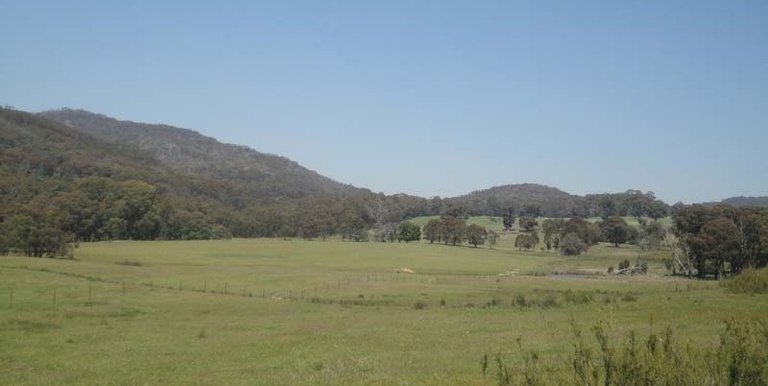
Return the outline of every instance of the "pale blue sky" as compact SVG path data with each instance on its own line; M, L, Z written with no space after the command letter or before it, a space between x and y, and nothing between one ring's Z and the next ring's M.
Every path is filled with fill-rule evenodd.
M449 196L501 184L529 182L544 183L578 194L633 189L653 190L664 201L707 201L735 195L768 195L768 1L320 1L0 1L0 103L31 111L62 107L82 108L123 119L165 123L191 128L225 141L288 157L337 180L377 191Z

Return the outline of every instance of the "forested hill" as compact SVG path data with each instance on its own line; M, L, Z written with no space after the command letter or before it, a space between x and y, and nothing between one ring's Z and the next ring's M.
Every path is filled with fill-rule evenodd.
M573 195L556 188L537 184L516 184L499 186L477 191L450 199L451 203L464 207L472 214L493 214L499 216L503 215L511 205L521 207L515 209L535 208L536 214L545 214L549 216L569 216L574 212L587 211L588 205L584 197Z
M79 118L91 125L89 130L74 127L76 122L68 119L67 125L47 117L55 113L37 114L0 108L0 229L12 238L41 234L54 235L59 240L88 241L114 239L179 239L225 237L286 236L323 237L336 233L357 239L376 223L395 222L406 218L440 212L440 207L430 209L426 199L405 195L387 196L337 183L284 158L260 153L243 147L223 144L191 131L164 126L127 123L85 112L59 111Z
M734 206L768 206L768 196L751 197L739 196L725 199L721 201L722 203Z
M626 215L662 216L670 209L650 193L632 190L622 193L577 196L544 185L526 184L501 186L453 198L423 198L402 194L386 195L336 182L283 157L261 153L243 146L224 144L193 131L169 126L121 121L87 111L63 109L36 114L0 108L0 227L10 238L39 234L54 235L61 240L89 241L113 239L180 239L236 236L243 237L323 237L338 234L351 239L366 239L370 229L392 229L392 224L417 216L442 214L453 208L470 215L501 215L511 213L552 217Z
M186 174L233 182L244 187L249 193L262 199L276 199L331 196L338 197L364 193L364 190L340 183L301 166L295 162L283 157L259 152L244 146L225 144L194 131L165 125L151 124L117 120L106 116L82 110L62 109L43 112L38 115L55 120L75 129L92 135L104 141L130 148L138 149L151 154L154 158L175 171Z

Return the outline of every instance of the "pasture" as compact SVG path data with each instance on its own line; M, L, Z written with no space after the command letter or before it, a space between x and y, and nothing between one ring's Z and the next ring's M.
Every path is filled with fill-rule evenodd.
M480 358L499 353L512 362L528 349L537 349L557 372L563 357L572 351L572 324L588 329L600 319L608 324L613 338L634 330L645 333L671 326L681 338L701 347L715 345L726 318L753 320L768 315L768 295L732 295L714 281L691 281L665 276L659 253L647 255L633 247L594 246L585 256L567 257L544 251L516 252L506 235L494 249L421 244L261 239L87 243L75 251L75 261L5 256L0 259L0 384L331 384L496 384L492 377L482 377ZM613 277L603 274L609 265L642 255L650 261L649 276Z

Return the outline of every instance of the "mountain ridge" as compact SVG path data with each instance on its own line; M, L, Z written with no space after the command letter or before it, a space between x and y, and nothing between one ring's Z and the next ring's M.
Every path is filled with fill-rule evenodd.
M247 180L262 185L279 183L294 190L292 197L298 197L313 194L340 196L364 192L368 190L341 183L307 168L288 158L258 151L247 146L223 143L212 137L206 136L196 131L163 124L150 124L112 118L105 115L77 109L65 108L41 112L36 115L55 120L72 128L92 135L107 142L134 147L152 154L162 163L177 171L184 173L200 174L214 178ZM257 189L264 193L269 193L264 189ZM275 180L279 176L286 177Z
M117 119L88 111L64 108L34 114L10 109L0 109L0 145L4 150L0 170L8 181L22 180L27 199L37 194L54 198L61 192L76 191L82 178L93 176L113 179L118 182L136 179L154 185L159 199L176 209L176 217L223 226L234 235L243 237L342 234L359 234L359 230L421 216L445 213L450 207L461 207L466 214L502 216L512 209L518 214L551 217L662 216L669 213L670 206L655 198L653 193L634 190L618 193L575 195L552 186L530 183L500 185L452 197L425 198L401 193L388 195L336 181L282 156L262 152L246 146L224 143L195 131L163 124L150 124ZM2 197L14 205L23 205L24 199L13 200L11 183L7 183ZM36 180L24 177L30 173L37 174Z

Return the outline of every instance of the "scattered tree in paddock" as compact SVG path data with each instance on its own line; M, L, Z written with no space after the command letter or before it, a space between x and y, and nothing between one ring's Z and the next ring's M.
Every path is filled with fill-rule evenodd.
M428 240L431 244L436 241L441 242L443 235L443 225L441 220L437 219L430 219L424 227L423 232L425 239Z
M487 236L487 232L485 228L479 225L475 224L471 224L467 226L465 232L467 241L471 244L476 248L480 244L484 244Z
M417 241L421 239L421 232L420 228L416 225L407 221L400 224L398 231L398 240L403 241L407 243L410 241Z
M587 245L580 239L576 233L567 233L561 243L561 254L568 256L573 256L578 255L587 250Z
M492 230L488 230L487 234L486 241L489 245L489 248L492 249L497 244L498 238L499 237L498 233Z
M655 220L653 221L649 221L639 227L638 232L635 238L635 243L643 250L656 250L660 249L663 240L667 231L665 227L661 222Z
M544 234L544 242L547 250L551 250L553 246L556 250L559 246L559 235L560 231L564 224L564 220L560 219L545 219L542 223L542 227Z
M443 236L443 242L454 246L462 243L465 238L466 221L464 218L447 215L441 217Z
M513 207L509 207L503 216L503 222L504 230L510 231L513 228L516 221L515 208Z
M602 223L602 229L603 237L608 241L612 243L617 247L621 244L626 242L628 234L628 226L626 222L622 217L616 216L610 216Z
M572 233L576 235L580 240L588 245L595 245L599 240L601 235L600 226L596 224L592 224L579 217L573 217L564 223L564 224L560 230L561 236L561 244L567 234Z
M538 241L530 234L523 233L517 236L515 240L515 247L519 250L530 250L536 247Z
M373 232L373 237L375 241L380 242L393 242L398 239L398 224L392 223L386 223L375 228Z

